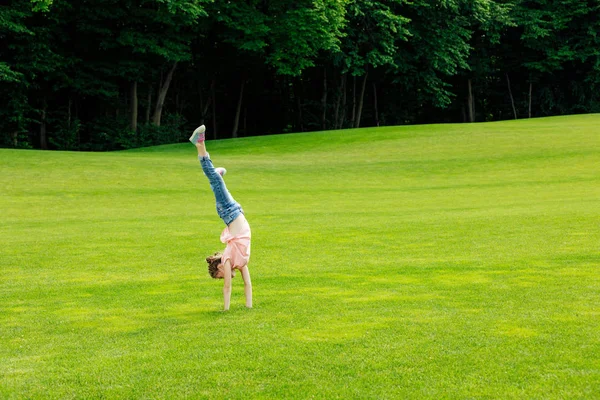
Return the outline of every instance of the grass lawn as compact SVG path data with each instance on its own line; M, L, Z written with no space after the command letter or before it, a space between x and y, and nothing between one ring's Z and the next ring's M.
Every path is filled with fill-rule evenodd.
M0 150L0 398L238 398L338 398L375 399L420 398L585 399L600 398L600 114L479 124L407 126L248 138L206 142L216 166L226 166L228 188L243 206L253 230L251 270L254 287L254 309L245 309L241 276L234 278L231 311L222 313L222 281L210 280L203 257L223 248L218 238L223 226L215 211L212 194L190 143L113 153L82 153Z

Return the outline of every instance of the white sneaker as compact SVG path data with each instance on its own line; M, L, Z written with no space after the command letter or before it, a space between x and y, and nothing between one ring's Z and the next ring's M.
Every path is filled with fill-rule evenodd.
M216 169L215 167L215 171L222 177L226 174L227 170L225 168L221 167L217 167Z
M189 141L195 145L197 143L205 140L205 132L206 130L205 125L202 125L195 129L193 133L189 139Z

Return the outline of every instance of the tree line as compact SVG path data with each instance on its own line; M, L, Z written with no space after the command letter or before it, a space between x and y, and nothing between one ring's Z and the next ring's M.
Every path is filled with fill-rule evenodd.
M0 7L0 147L76 150L114 150L182 141L192 128L203 122L210 126L209 139L292 132L421 123L490 121L600 111L600 2L594 0L120 0L12 0Z

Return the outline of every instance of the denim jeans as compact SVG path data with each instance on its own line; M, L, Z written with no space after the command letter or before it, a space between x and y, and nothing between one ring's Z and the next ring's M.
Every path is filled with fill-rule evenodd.
M220 174L216 172L209 155L199 158L204 174L208 177L211 188L215 196L217 213L227 226L241 214L243 214L243 210L239 203L235 201L227 189L223 179Z

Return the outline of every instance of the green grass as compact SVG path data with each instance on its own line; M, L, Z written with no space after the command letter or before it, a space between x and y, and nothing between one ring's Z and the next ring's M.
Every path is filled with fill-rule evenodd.
M235 278L231 312L222 313L222 282L209 279L203 257L222 248L218 238L223 225L216 215L213 198L190 143L105 154L0 150L0 398L351 398L370 399L420 398L587 399L600 397L600 114L482 124L410 126L224 140L207 143L215 164L228 167L227 183L234 196L243 205L253 230L252 272L255 309L245 310L241 278Z

